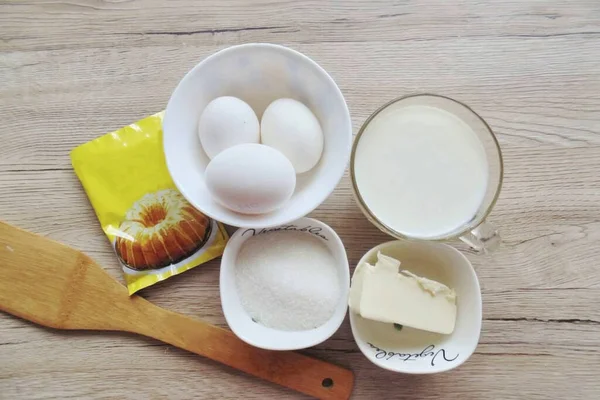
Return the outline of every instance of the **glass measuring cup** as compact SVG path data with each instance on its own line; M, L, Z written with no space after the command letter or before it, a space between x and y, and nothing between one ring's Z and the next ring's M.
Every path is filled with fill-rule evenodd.
M403 239L444 241L458 238L479 252L491 251L500 244L500 237L496 228L485 221L498 199L503 179L503 162L501 150L496 137L487 123L467 105L447 97L433 94L417 94L398 98L384 105L374 112L364 123L355 138L351 154L350 169L354 194L358 204L365 216L376 226L384 232L396 238ZM481 189L481 199L470 217L451 229L425 237L411 234L396 223L392 223L367 189L372 191L373 179L358 169L368 164L362 158L367 157L370 153L362 150L363 143L372 143L372 136L365 141L365 137L373 134L372 126L378 127L381 119L398 109L406 112L412 106L431 108L458 118L472 133L481 146L487 168L485 189ZM389 182L390 186L403 181L395 179L394 170L388 171L386 179L378 182ZM391 151L383 140L380 144L382 154ZM385 185L380 185L381 192L398 193L389 190ZM444 212L445 206L442 201L438 209ZM398 163L392 162L390 168L397 168ZM381 158L372 162L381 166ZM427 193L434 193L436 188L429 188ZM418 135L418 129L410 135ZM381 169L375 169L375 173L381 173ZM449 136L443 140L453 140ZM479 167L473 163L472 168ZM477 170L483 174L484 169ZM453 196L455 200L460 197ZM452 133L450 129L448 135Z

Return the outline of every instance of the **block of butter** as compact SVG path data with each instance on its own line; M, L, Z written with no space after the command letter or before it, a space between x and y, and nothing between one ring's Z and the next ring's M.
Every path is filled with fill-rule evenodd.
M400 262L394 258L378 253L378 261L374 266L367 263L360 264L357 268L352 279L349 301L350 308L364 318L384 322L395 323L414 328L437 333L450 334L454 331L457 310L456 303L456 296L455 291L440 283L423 277L417 276L405 270L399 271Z

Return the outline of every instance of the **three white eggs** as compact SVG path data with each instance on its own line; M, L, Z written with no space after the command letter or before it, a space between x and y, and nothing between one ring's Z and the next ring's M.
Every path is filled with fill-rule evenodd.
M296 182L296 175L309 171L319 162L322 154L324 141L321 127L318 120L308 107L294 99L284 98L276 100L269 105L264 112L260 122L251 107L241 99L229 96L223 96L212 100L203 111L199 119L198 132L202 147L211 160L206 168L205 175L206 185L216 201L236 212L247 214L260 214L270 212L282 206L294 193Z

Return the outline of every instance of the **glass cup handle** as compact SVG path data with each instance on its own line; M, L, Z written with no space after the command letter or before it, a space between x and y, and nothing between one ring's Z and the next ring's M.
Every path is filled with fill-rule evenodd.
M491 224L485 221L459 238L478 253L487 253L496 249L501 242L501 239L497 228Z

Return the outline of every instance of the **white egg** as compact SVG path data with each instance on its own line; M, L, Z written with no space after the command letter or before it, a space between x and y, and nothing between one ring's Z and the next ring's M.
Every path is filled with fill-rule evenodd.
M287 98L282 98L271 103L264 112L261 121L261 142L282 152L291 162L298 174L308 171L316 165L321 157L323 149L323 133L318 120L308 107L298 101Z
M206 184L214 199L226 207L236 212L247 214L260 214L272 211L282 206L292 195L295 189L296 179L294 168L288 159L279 151L261 144L241 144L222 151L208 165L205 171Z
M224 150L239 144L246 143L260 143L259 122L257 116L251 107L245 102L239 98L228 96L223 96L212 100L205 108L200 117L198 125L198 133L203 148L206 153L211 159Z

